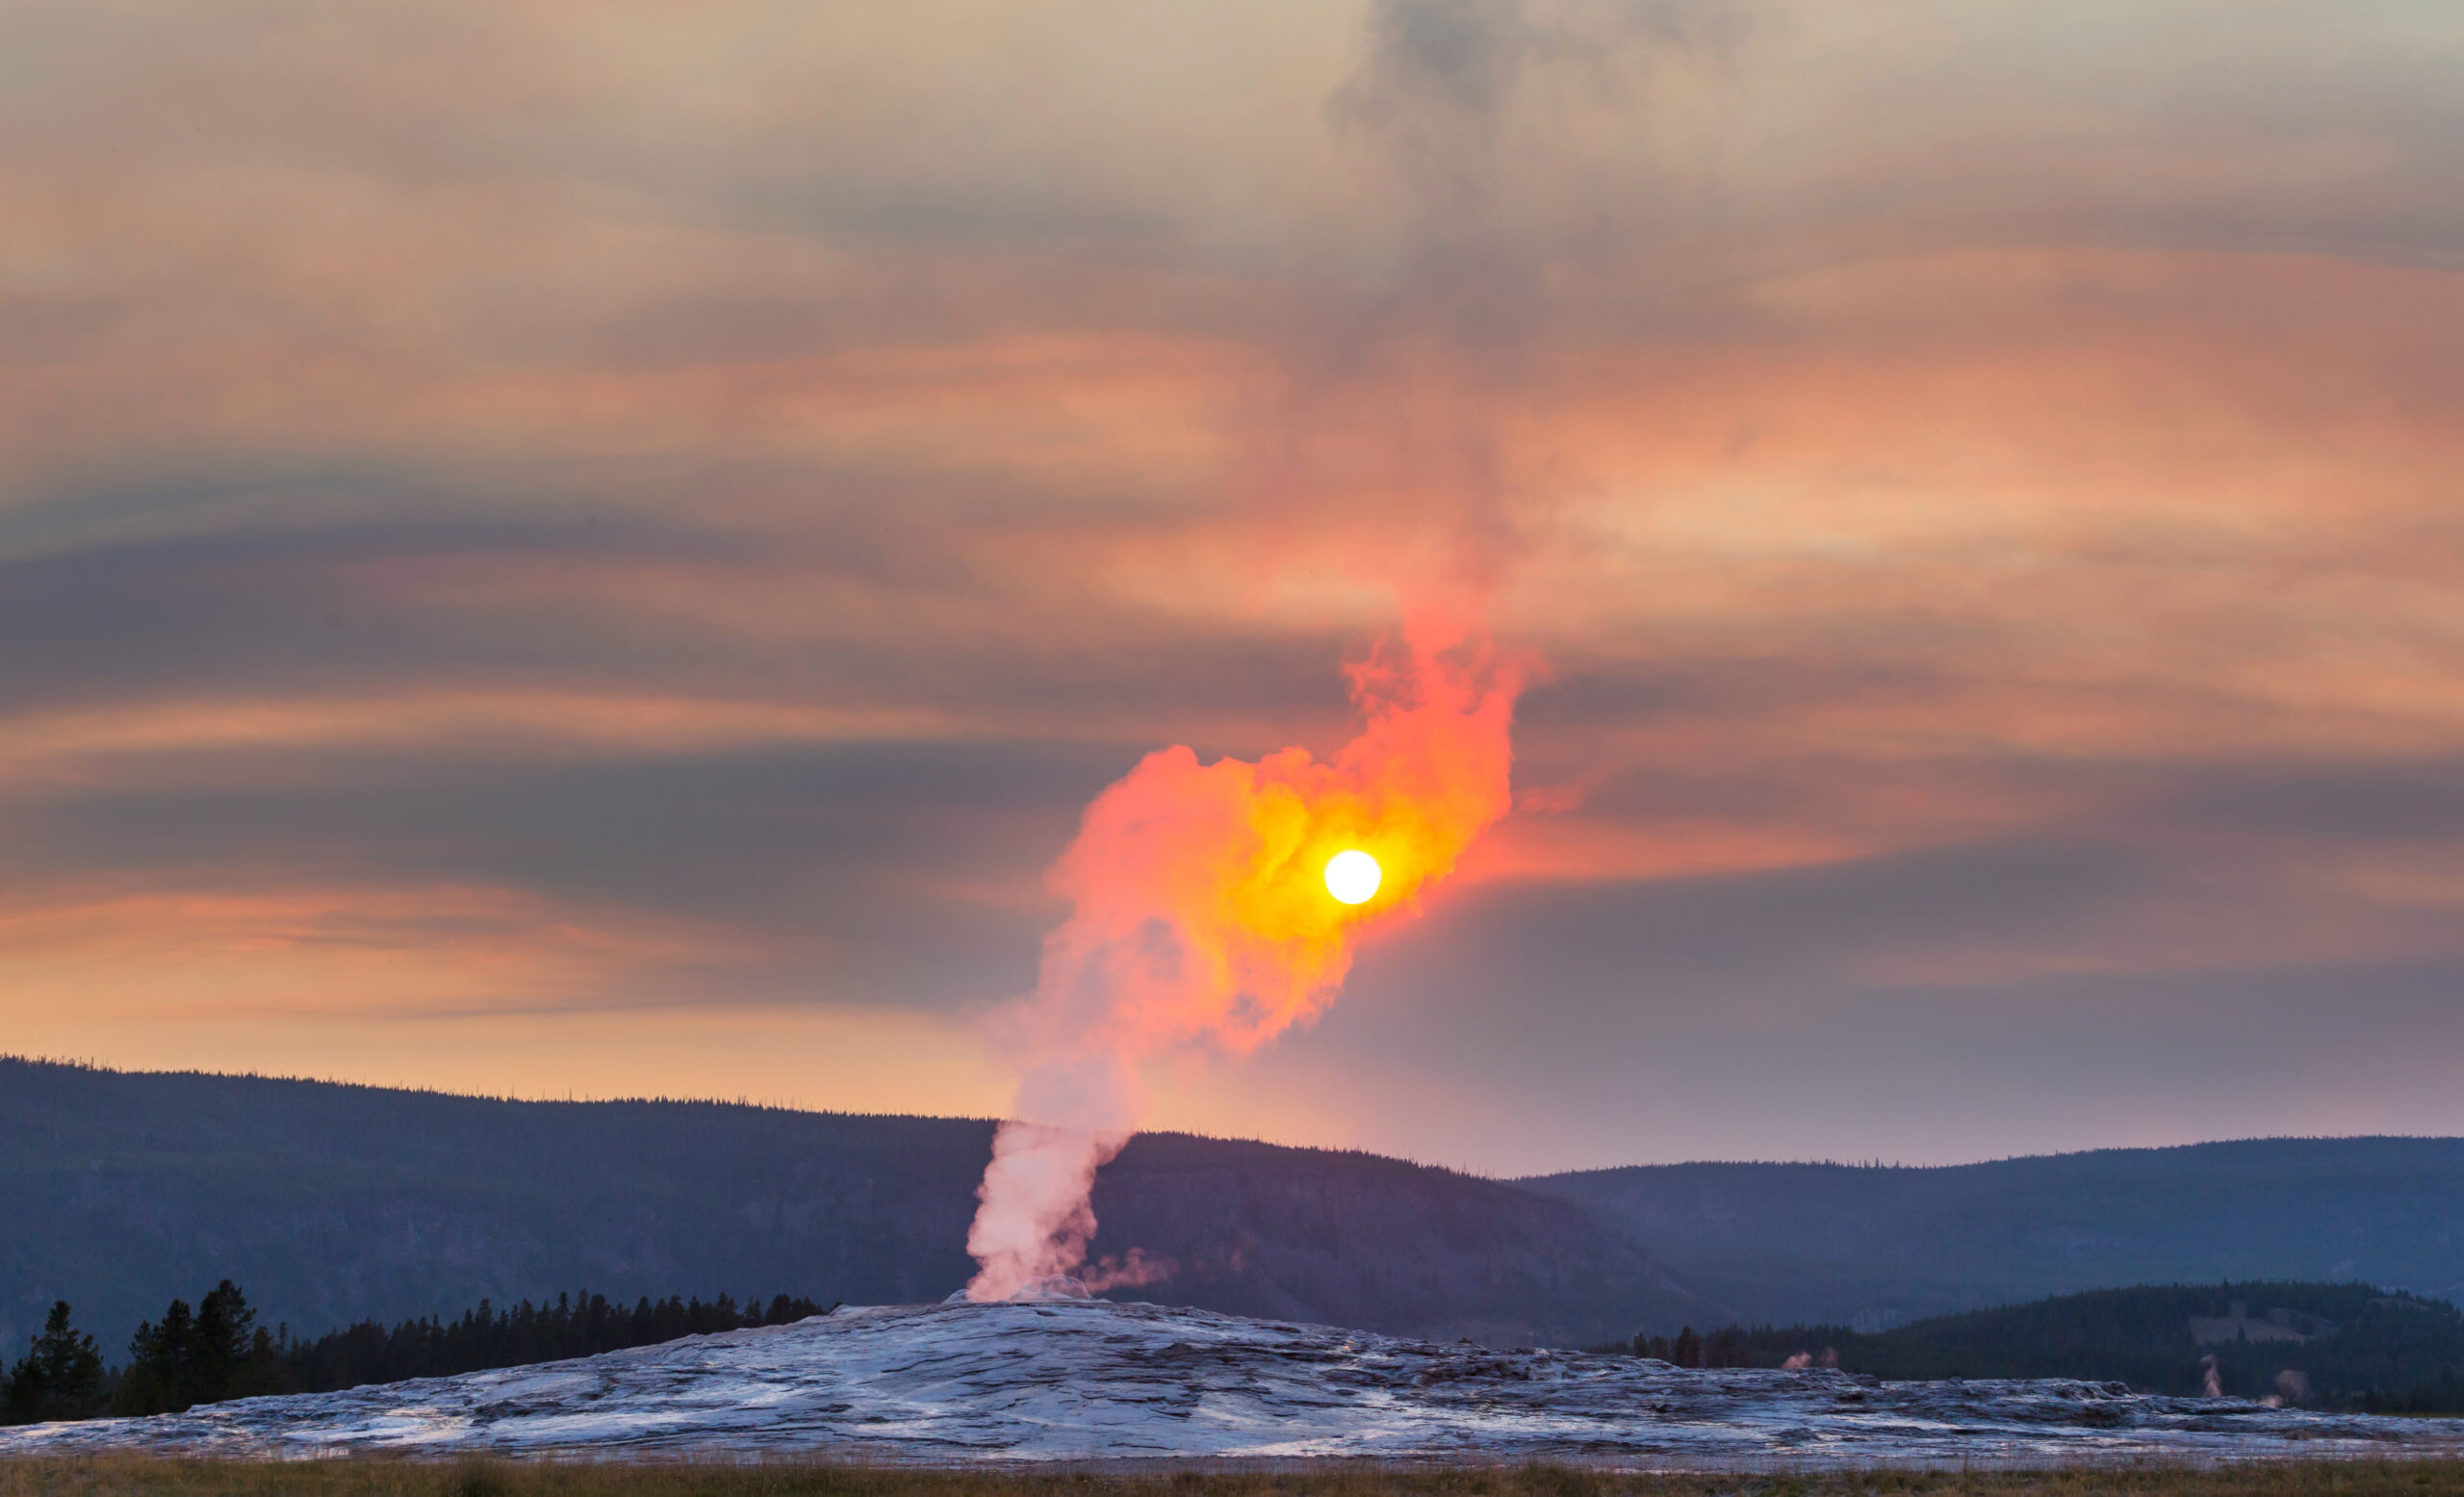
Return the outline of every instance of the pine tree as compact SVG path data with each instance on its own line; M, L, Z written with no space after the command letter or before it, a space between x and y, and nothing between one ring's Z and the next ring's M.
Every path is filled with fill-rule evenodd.
M15 1424L82 1418L95 1411L102 1386L103 1363L92 1337L72 1329L70 1305L64 1300L54 1303L41 1332L31 1338L29 1355L14 1365L9 1377L5 1407L6 1422Z
M1672 1360L1680 1367L1698 1368L1703 1365L1703 1344L1701 1336L1689 1325L1681 1328L1674 1345Z
M226 1278L199 1303L195 1324L195 1358L192 1381L184 1393L189 1404L217 1402L240 1395L250 1381L255 1351L254 1313L240 1288Z
M173 1299L161 1322L141 1322L133 1336L116 1407L119 1413L135 1415L181 1411L193 1402L186 1393L194 1383L198 1353L193 1313L185 1301Z

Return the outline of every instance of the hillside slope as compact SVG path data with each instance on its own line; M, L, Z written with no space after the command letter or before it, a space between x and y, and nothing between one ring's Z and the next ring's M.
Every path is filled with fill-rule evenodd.
M2125 1382L2143 1392L2196 1397L2213 1382L2224 1395L2370 1411L2464 1412L2464 1315L2448 1302L2389 1293L2368 1284L2235 1283L2204 1286L2153 1286L2088 1292L2016 1305L1925 1320L1880 1335L1861 1335L1832 1327L1754 1331L1746 1338L1757 1365L1780 1365L1784 1357L1818 1348L1842 1370L1895 1380L2059 1378Z
M1140 1248L1176 1259L1174 1279L1136 1295L1232 1313L1506 1344L1579 1345L1591 1338L1585 1328L1627 1328L1710 1317L1717 1309L1670 1280L1645 1252L1578 1208L1503 1184L1365 1153L1305 1150L1173 1134L1140 1135L1099 1176L1094 1200L1102 1228L1091 1249L1099 1255Z
M244 1285L264 1318L312 1334L360 1317L398 1318L587 1287L612 1297L790 1293L866 1303L935 1302L963 1282L972 1269L962 1247L991 1124L978 1121L815 1114L706 1102L520 1102L257 1077L129 1073L0 1059L0 1333L13 1355L54 1298L67 1298L116 1358L137 1321L228 1276ZM1514 1341L1599 1339L1692 1311L1631 1244L1572 1206L1494 1182L1366 1155L1160 1135L1138 1138L1099 1182L1100 1252L1141 1248L1183 1265L1171 1279L1131 1291L1141 1298L1402 1332Z
M1755 1164L1701 1164L1616 1169L1535 1177L1515 1183L1589 1209L1651 1249L1672 1275L1751 1323L1852 1322L1870 1331L1902 1320L2095 1288L2235 1279L2362 1280L2443 1298L2464 1297L2464 1139L2259 1140L2156 1149L2106 1150L1927 1169Z
M2266 1141L2080 1154L1922 1171L1762 1164L1645 1167L1501 1183L1366 1154L1145 1134L1098 1177L1099 1255L1140 1251L1174 1261L1173 1277L1121 1296L1432 1337L1578 1345L1729 1322L1883 1324L2088 1289L2231 1278L2360 1280L2451 1298L2464 1291L2464 1140ZM125 1073L0 1059L0 1353L15 1355L53 1297L67 1297L116 1357L137 1321L227 1275L244 1285L266 1318L312 1334L351 1319L433 1313L586 1287L615 1297L779 1293L876 1303L936 1301L968 1277L963 1239L991 1130L985 1121L830 1115L704 1102L529 1103L252 1077Z

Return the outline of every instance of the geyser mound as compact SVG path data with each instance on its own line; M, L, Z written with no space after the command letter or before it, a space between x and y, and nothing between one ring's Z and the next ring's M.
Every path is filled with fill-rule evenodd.
M164 1416L35 1427L0 1432L0 1455L131 1449L181 1454L289 1458L344 1453L791 1456L937 1463L1143 1458L1364 1457L1480 1461L1558 1458L1654 1467L1756 1464L2036 1463L2464 1452L2464 1421L2327 1416L2237 1401L2136 1396L2119 1385L2061 1381L1889 1383L1832 1371L1688 1371L1635 1358L1426 1342L1170 1307L1078 1299L1062 1286L1045 1299L863 1309L557 1363L319 1394L247 1400Z
M1067 1274L1053 1274L1031 1279L1009 1294L1004 1301L972 1303L1020 1303L1094 1302L1094 1296L1083 1280ZM942 1304L951 1305L971 1303L968 1289L961 1288L944 1299Z

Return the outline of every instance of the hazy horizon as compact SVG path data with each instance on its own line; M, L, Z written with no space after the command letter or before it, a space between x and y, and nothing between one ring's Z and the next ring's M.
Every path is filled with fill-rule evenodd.
M2148 1144L2127 1144L1924 1161L1880 1158L1693 1156L1679 1158L1621 1158L1606 1164L1543 1166L1505 1172L1483 1171L1445 1160L1338 1144L1232 1132L1206 1132L1175 1126L1141 1130L1282 1148L1367 1152L1411 1164L1502 1181L1634 1167L1760 1165L1865 1169L1938 1170L2096 1152L2139 1151L2249 1144L2320 1142L2464 1142L2464 1136L2437 1134L2261 1134ZM743 1096L653 1095L512 1095L360 1081L345 1077L238 1071L166 1070L106 1067L75 1058L0 1053L0 1059L138 1075L196 1075L214 1078L361 1087L470 1100L586 1105L605 1103L661 1103L730 1106L841 1117L906 1118L989 1123L999 1122L997 1115L866 1111L807 1106Z

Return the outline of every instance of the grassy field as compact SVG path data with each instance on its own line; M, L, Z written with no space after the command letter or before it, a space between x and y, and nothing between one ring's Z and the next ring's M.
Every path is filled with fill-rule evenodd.
M2153 1467L2030 1472L1891 1472L1633 1475L1560 1466L1424 1468L1331 1463L1273 1471L1194 1470L1127 1474L1112 1472L934 1471L792 1463L685 1463L414 1462L367 1458L276 1463L108 1458L0 1460L0 1497L64 1493L176 1497L2415 1497L2464 1492L2464 1461L2285 1463L2205 1469Z

